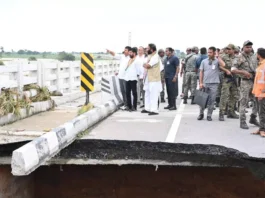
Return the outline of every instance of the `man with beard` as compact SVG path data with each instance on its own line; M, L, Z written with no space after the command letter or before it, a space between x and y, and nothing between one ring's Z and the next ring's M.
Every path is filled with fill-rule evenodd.
M140 60L136 58L137 54L137 49L136 47L129 49L129 53L130 59L125 70L125 74L124 78L126 81L126 89L127 103L128 109L130 112L138 110L137 109L137 83L139 75L141 74L140 67L142 67L141 62ZM132 104L131 95L133 95L133 106Z
M163 70L163 66L159 57L157 53L156 45L154 44L149 44L147 48L147 51L149 55L147 61L148 62L144 64L144 68L148 71L147 72L144 76L144 80L145 100L145 109L141 111L143 112L141 113L148 113L148 115L158 115L158 104L159 94L162 90L161 77L160 71Z
M219 74L220 66L224 67L226 65L225 64L220 58L218 59L215 57L216 49L215 47L210 47L208 50L208 58L203 60L200 67L200 89L205 89L205 92L209 94L209 98L207 104L208 107L207 118L208 121L212 121L212 115L214 108L214 104L216 97L218 86L220 82ZM200 113L197 119L201 121L204 117L204 108L200 107Z
M251 99L254 101L253 104L252 113L250 117L249 123L254 125L259 126L259 124L256 118L257 118L257 114L258 110L257 103L255 100L254 96L251 92L253 87L254 79L257 66L257 62L254 60L252 52L252 47L253 43L250 41L245 41L243 45L243 49L242 54L238 55L237 62L233 65L232 69L232 73L236 74L241 75L240 96L240 128L245 129L249 129L249 128L246 122L246 115L245 111L247 107L248 103Z

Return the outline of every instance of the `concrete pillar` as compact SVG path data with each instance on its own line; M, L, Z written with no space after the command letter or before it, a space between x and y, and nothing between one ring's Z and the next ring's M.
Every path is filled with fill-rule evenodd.
M46 68L44 63L42 62L40 62L41 74L41 84L42 86L46 86Z
M71 93L73 90L74 77L73 73L74 75L74 65L75 63L74 62L70 62L69 65L69 92Z
M57 87L57 91L61 91L60 86L60 63L58 60L57 65L56 77L57 79L56 85Z
M18 90L22 92L23 90L24 83L23 80L23 63L20 62L17 67L17 76Z
M43 87L42 82L42 66L40 61L38 61L37 64L37 84L41 87Z

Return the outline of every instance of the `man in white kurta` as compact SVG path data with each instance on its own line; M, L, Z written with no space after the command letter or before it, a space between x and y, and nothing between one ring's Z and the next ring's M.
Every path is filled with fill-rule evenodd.
M162 90L162 86L160 72L163 68L162 69L163 66L159 57L156 50L156 46L153 44L149 44L147 48L149 56L147 61L148 62L144 64L144 68L148 71L147 72L144 77L144 81L145 99L145 109L141 112L144 113L148 113L148 115L158 115L158 102L160 93Z

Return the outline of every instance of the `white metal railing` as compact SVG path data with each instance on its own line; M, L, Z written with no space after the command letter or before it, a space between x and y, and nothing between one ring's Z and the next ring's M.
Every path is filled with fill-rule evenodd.
M80 76L81 72L80 65L80 61L66 61L62 62L55 60L42 60L29 62L24 60L16 60L12 61L8 61L5 66L0 66L0 91L2 87L9 88L17 88L22 91L24 85L35 83L41 86L47 86L51 92L56 90L63 93L67 93L80 90ZM105 61L95 61L94 63L95 67L94 71L95 77L94 81L95 91L99 91L101 88L101 78L116 74L114 73L119 70L119 61L115 60L107 60Z

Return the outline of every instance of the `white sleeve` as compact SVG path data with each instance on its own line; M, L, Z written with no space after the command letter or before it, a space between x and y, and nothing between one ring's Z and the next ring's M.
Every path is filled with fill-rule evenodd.
M158 64L159 60L160 62L160 57L159 59L158 55L154 56L153 56L148 64L152 67L157 64Z
M122 55L121 55L115 53L114 59L119 60L123 59L122 58Z
M141 61L137 61L136 66L137 75L141 76L142 75L141 68L142 66L143 68L142 62Z
M160 72L164 70L164 65L160 59Z

